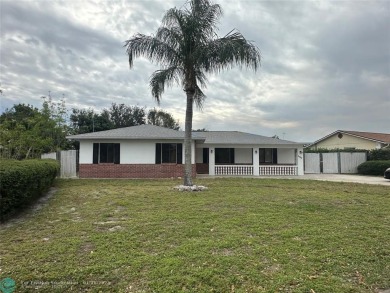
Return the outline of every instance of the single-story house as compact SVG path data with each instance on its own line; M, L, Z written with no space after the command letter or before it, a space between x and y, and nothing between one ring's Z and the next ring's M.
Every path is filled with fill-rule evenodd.
M361 132L357 131L352 131L338 130L316 141L307 147L314 150L323 148L324 149L360 149L367 150L380 149L387 146L390 146L390 134L384 133Z
M68 139L80 141L79 166L79 178L161 178L182 177L184 168L184 132L151 125L136 126L83 134L68 136ZM192 156L193 174L221 175L230 175L234 176L245 175L257 176L262 175L303 175L303 144L279 139L235 131L206 131L192 133Z

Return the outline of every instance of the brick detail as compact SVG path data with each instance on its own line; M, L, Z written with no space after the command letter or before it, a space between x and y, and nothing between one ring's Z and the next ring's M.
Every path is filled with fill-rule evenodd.
M184 171L184 164L80 164L79 169L79 178L172 178L183 177ZM194 178L196 175L196 165L192 165L192 172Z
M209 174L209 164L205 163L197 163L196 166L196 170L197 174Z

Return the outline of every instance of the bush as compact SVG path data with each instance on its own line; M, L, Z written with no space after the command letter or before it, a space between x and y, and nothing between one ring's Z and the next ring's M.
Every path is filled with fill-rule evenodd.
M372 150L369 152L368 159L371 160L390 160L390 148L381 148L383 149L378 149Z
M52 184L59 169L59 165L58 161L46 159L47 160L27 160L23 161L11 160L0 160L0 222L2 222L10 217L18 211L29 205L46 192Z
M368 161L363 163L358 166L358 173L364 175L381 175L383 176L386 169L390 167L390 160L383 160L381 161Z
M360 152L358 153L364 152L362 153L367 153L368 151L364 149L338 149L340 148L330 149L323 148L313 149L307 148L303 150L306 153L336 153L340 152L355 153Z

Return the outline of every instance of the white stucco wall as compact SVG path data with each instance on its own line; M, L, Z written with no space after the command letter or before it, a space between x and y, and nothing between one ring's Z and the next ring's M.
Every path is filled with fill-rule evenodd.
M91 141L80 141L79 161L80 164L92 164L93 162L93 142Z
M196 163L203 163L203 148L196 148L195 155Z
M182 161L184 165L184 158L185 154L184 147L184 143L181 141L168 141L160 140L162 141L134 140L121 141L115 140L104 140L100 141L80 141L80 164L93 164L93 143L120 143L120 164L155 164L155 147L156 143L183 143L183 150ZM193 142L192 147L192 163L196 162L195 161L195 147ZM202 159L202 155L200 158Z
M236 148L234 152L235 152L235 163L238 164L252 164L252 148Z
M145 141L126 141L121 143L120 148L121 152L120 157L120 164L155 164L155 158L156 150L155 142Z
M280 164L295 164L295 149L277 149L277 163Z
M371 150L382 146L376 142L346 134L342 134L339 138L338 133L333 135L314 145L312 148L316 149L320 148L331 149L340 149L351 148Z

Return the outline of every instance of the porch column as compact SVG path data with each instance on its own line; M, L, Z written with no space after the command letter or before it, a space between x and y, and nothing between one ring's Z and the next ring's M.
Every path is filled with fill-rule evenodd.
M209 175L210 175L214 176L215 174L215 148L213 147L209 147Z
M298 175L304 175L304 159L303 147L298 147L296 151L296 163L298 170Z
M253 155L253 159L252 163L253 167L253 175L255 176L259 176L259 148L254 148L252 149Z

